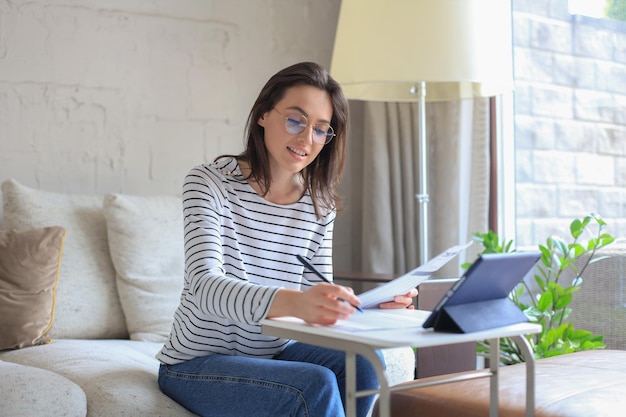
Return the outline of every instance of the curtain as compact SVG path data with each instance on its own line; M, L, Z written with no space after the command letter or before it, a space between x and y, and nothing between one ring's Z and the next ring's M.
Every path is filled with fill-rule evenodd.
M359 271L367 272L401 274L419 265L419 202L415 199L419 189L419 164L417 103L402 103L365 102L352 120L361 140L351 146L360 148L351 162L360 175L353 175L349 205L360 207L358 238L360 249L357 261ZM429 257L433 257L450 246L467 242L475 232L488 231L489 199L489 99L476 99L426 104L426 116L429 187ZM447 276L459 276L461 263L475 259L478 248L470 249L445 267L436 275Z

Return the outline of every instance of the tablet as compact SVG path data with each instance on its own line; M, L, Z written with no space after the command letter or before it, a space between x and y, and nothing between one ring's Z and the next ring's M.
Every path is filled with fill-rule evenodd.
M541 257L541 253L537 251L529 252L482 254L444 296L435 307L430 315L423 324L424 328L433 328L440 331L459 332L472 332L527 321L526 315L508 298L509 294L515 287L532 269Z

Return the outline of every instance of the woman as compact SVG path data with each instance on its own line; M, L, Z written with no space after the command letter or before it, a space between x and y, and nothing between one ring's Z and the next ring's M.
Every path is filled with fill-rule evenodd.
M259 321L265 318L293 316L315 324L327 325L349 317L360 303L350 288L325 283L303 267L295 255L305 256L328 277L333 277L331 252L333 224L339 203L336 187L345 163L348 117L348 105L339 85L316 63L300 63L284 69L273 76L262 89L248 117L246 150L238 156L220 156L213 163L196 166L187 175L183 189L185 252L185 284L169 339L157 356L161 363L159 384L163 392L196 414L207 416L314 416L335 417L343 415L345 353L261 334ZM359 357L357 361L357 389L369 389L378 387L377 375L367 360ZM410 306L414 293L402 296L382 307L394 308ZM358 416L365 416L374 401L372 396L358 400Z

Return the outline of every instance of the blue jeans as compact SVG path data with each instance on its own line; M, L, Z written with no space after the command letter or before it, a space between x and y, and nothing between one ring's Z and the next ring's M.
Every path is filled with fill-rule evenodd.
M222 417L340 417L345 415L343 404L345 400L345 352L293 342L271 360L243 356L213 355L197 358L175 365L161 365L158 380L160 388L164 393L191 411L201 416ZM378 379L373 368L367 359L357 354L357 389L362 390L379 388ZM369 396L357 399L357 416L366 417L376 397Z

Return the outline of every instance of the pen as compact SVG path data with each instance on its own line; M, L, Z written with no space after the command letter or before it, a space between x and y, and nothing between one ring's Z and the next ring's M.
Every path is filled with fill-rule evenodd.
M296 255L296 256L301 263L320 278L327 283L335 285L334 284L334 283L327 279L314 265L310 263L307 259L300 255ZM363 313L363 309L361 307L352 305L354 308Z

